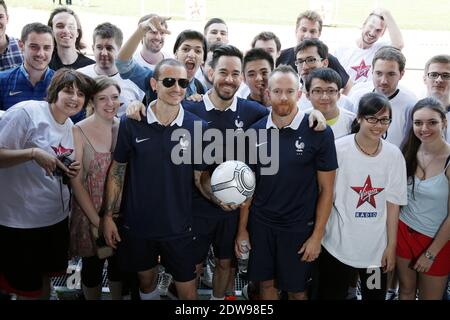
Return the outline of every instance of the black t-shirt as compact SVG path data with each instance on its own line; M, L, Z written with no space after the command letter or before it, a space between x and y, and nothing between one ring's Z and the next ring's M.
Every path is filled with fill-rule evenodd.
M336 57L328 53L328 60L329 62L328 67L334 70L341 76L343 86L344 88L349 79L349 76ZM293 70L297 70L295 64L295 60L294 47L292 47L281 51L280 57L277 60L276 65L284 64L289 65L295 69Z
M78 57L75 62L69 65L64 65L61 61L56 51L52 54L52 58L49 65L51 69L52 69L56 71L61 68L66 67L66 68L75 69L75 70L95 63L95 61L91 59L80 53L78 53Z

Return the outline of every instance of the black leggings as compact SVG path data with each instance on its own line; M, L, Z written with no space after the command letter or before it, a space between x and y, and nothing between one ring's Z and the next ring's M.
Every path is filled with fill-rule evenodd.
M318 259L319 271L319 281L318 298L322 300L346 300L349 285L354 275L355 271L358 272L361 282L362 300L385 300L387 283L387 274L382 272L381 268L354 268L341 262L331 255L326 249L322 247L322 251ZM379 274L379 279L376 279Z
M116 254L106 259L100 259L96 256L88 257L83 257L82 260L81 281L87 288L96 287L102 283L103 271L105 260L108 260L107 272L108 280L111 281L121 281L121 273L118 268Z

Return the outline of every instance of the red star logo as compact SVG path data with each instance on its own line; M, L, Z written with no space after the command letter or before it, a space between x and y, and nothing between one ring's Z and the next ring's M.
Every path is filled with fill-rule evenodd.
M371 67L371 65L366 65L366 64L363 58L360 64L361 65L355 66L350 67L357 72L356 73L355 81L364 76L366 78L368 78L368 73Z
M371 182L370 175L368 175L363 187L351 187L355 192L359 194L359 200L356 208L360 207L364 202L368 202L371 205L376 209L375 196L376 195L381 192L385 188L373 188Z
M64 156L68 156L72 154L73 150L73 149L66 148L62 146L60 143L58 147L51 146L51 147L54 151L57 157Z

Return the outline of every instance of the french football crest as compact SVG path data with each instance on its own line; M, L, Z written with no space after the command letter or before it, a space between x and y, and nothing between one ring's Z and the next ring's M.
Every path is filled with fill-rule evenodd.
M181 147L181 150L186 151L189 146L189 140L184 138L184 136L182 136L181 138L180 136L180 140L179 143Z
M236 131L243 131L243 127L244 125L243 121L239 121L239 119L236 119L235 121Z
M305 143L300 141L301 137L299 137L298 141L297 139L295 143L296 153L298 154L302 154L305 147Z

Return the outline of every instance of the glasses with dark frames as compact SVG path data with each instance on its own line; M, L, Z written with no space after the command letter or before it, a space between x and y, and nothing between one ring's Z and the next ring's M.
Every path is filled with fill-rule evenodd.
M295 61L295 65L298 67L304 66L303 65L303 63L305 63L310 66L314 66L315 64L318 60L320 61L324 60L321 58L317 59L316 57L308 57L305 59L298 59Z
M364 116L364 118L368 123L373 124L377 124L379 122L383 125L389 125L392 121L392 119L390 118L378 118L374 116Z
M445 72L443 73L434 72L430 72L428 73L427 74L428 78L434 80L438 79L440 76L442 80L450 80L450 73Z

